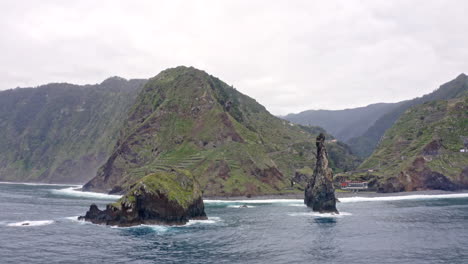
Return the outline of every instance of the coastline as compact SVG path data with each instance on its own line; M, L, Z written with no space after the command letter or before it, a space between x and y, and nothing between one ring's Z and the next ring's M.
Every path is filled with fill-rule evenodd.
M453 194L468 193L468 190L449 191L437 190L421 190L423 191L402 192L388 193L366 192L335 192L336 198L361 197L365 197L369 198L380 197L404 196L419 195L430 195ZM203 199L212 200L253 200L286 199L293 199L295 200L300 199L304 199L304 193L296 193L294 194L286 194L264 195L254 196L250 197L242 196L234 196L230 197L218 196L211 196L203 197Z
M455 194L468 193L468 189L463 189L455 191L431 190L427 190L407 192L384 193L380 193L368 191L354 192L340 191L335 193L336 198L363 197L369 198L380 197L410 196L413 195L434 195ZM277 194L252 196L251 197L243 196L204 196L203 199L208 200L227 200L225 201L234 200L275 200L282 199L286 200L288 199L293 200L304 199L304 193L299 193ZM76 190L69 190L81 187L83 185L73 184L42 183L22 182L10 182L0 181L0 184L16 184L38 186L42 185L47 186L60 186L69 187L62 191L68 192L74 192L84 194L88 193L94 196L101 196L105 197L110 196L115 199L119 198L121 195L112 195L103 193L91 192L83 192Z

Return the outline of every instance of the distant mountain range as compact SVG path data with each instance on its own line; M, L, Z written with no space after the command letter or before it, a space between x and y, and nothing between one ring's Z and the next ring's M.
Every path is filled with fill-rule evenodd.
M413 106L419 105L425 102L437 100L445 100L458 97L468 92L468 77L464 74L460 74L457 78L447 83L440 86L440 88L429 94L410 100L388 104L380 103L358 108L341 110L309 110L296 114L290 114L284 117L284 119L300 124L321 126L339 139L350 145L352 151L359 156L364 158L369 156L373 152L381 138L384 134L406 110Z

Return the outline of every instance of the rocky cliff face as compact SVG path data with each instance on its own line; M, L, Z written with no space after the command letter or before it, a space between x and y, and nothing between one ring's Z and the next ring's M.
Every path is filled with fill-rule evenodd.
M107 159L110 155L113 147L117 140L118 132L129 109L146 80L127 80L113 76L100 84L83 86L64 83L58 83L45 85L35 88L19 88L0 92L0 181L7 181L70 183L82 183L87 181L95 175L98 169Z
M118 193L125 193L133 184L146 175L178 169L188 170L197 178L207 196L255 195L280 193L290 191L290 183L296 169L302 169L314 154L315 147L310 141L323 129L295 125L275 117L253 99L240 93L235 89L216 78L202 71L187 67L177 67L162 72L148 81L132 107L128 117L120 131L120 136L110 157L94 178L84 186L84 190ZM341 160L358 161L338 142L330 142L330 147L334 147L333 164L343 164Z
M305 191L305 196L304 203L315 211L322 213L338 213L334 191L332 170L328 166L328 156L325 145L325 136L321 134L316 138L317 156L316 166L312 177Z
M408 109L392 127L385 134L378 148L360 167L361 170L371 170L379 191L384 192L409 191L433 189L450 190L468 187L468 178L465 172L468 166L468 153L463 151L468 148L468 118L468 96L454 99L428 102L416 107Z
M204 209L201 190L193 176L187 171L179 170L175 170L170 172L153 174L146 176L137 183L116 203L107 205L106 209L101 211L93 203L86 215L79 218L93 223L100 224L123 226L130 226L144 224L154 224L181 225L186 223L191 219L207 219Z

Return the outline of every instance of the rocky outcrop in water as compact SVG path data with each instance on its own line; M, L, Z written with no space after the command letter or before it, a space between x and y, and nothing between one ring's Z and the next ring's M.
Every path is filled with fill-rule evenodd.
M328 166L328 155L324 144L325 140L325 136L321 133L316 139L317 153L317 157L316 166L312 177L305 191L305 196L304 203L315 211L322 213L338 213L334 191L332 170Z
M186 223L191 219L207 219L204 209L204 204L202 198L202 193L190 173L181 170L164 173L152 174L145 177L140 181L124 196L114 204L108 204L105 210L100 210L94 203L86 214L78 219L100 224L123 226L130 226L144 224L182 225Z

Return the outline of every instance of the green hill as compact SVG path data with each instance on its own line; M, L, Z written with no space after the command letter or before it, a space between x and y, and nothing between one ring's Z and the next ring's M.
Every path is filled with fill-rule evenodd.
M360 166L359 170L366 171L354 175L354 177L366 179L373 178L380 190L386 192L409 190L438 189L449 190L468 187L468 97L464 96L460 98L427 102L415 107L408 109L384 135L378 147L370 157Z
M35 88L19 88L0 92L0 180L4 181L84 183L95 175L98 167L102 165L109 156L118 135L118 130L121 126L126 114L136 97L145 80L127 80L117 77L106 79L102 84L81 86L64 83L49 84Z
M442 100L446 100L462 96L468 94L468 76L464 74L460 74L456 79L442 85L438 89L431 93L411 100L400 102L396 108L385 114L381 117L359 137L352 138L347 141L354 153L364 158L369 156L374 150L387 129L389 129L404 112L411 107L419 105L429 101Z
M203 186L205 195L253 195L291 192L290 183L295 171L314 164L315 136L324 129L294 125L271 115L264 107L251 98L240 93L217 78L197 69L184 67L177 67L162 72L147 82L130 111L128 117L120 131L119 139L109 159L100 169L96 177L84 186L85 190L122 193L145 176L160 171L171 171L177 169L189 170ZM339 171L352 169L359 161L343 143L329 141L329 145L332 167Z

